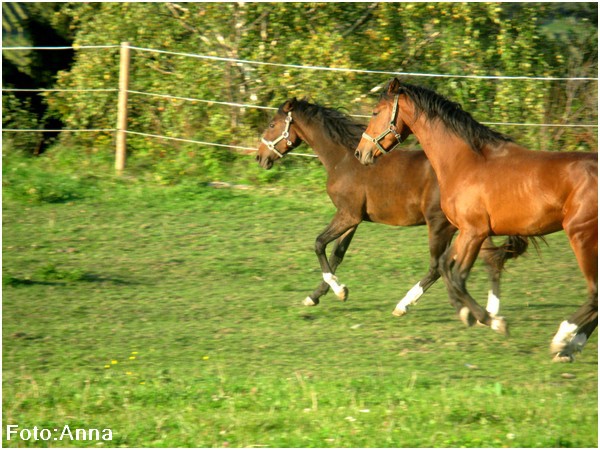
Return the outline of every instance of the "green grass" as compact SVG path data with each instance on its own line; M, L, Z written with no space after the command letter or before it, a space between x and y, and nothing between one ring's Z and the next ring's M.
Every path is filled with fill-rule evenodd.
M47 198L21 187L22 182L6 177L3 227L3 446L57 446L57 442L6 440L6 424L18 424L20 428L111 428L114 439L103 446L156 447L597 447L598 364L596 333L573 365L553 364L547 348L560 323L585 300L585 284L563 232L548 237L549 246L508 264L503 280L501 312L510 321L512 336L507 339L484 327L465 328L454 314L441 281L432 287L408 316L398 319L390 314L396 303L428 269L427 228L394 228L371 224L362 224L337 275L351 289L348 303L341 303L330 293L317 308L305 308L300 303L322 280L312 244L335 212L322 188L255 188L248 190L219 190L190 184L163 189L124 181L108 183L66 179L62 189L53 191L45 180ZM488 286L484 271L478 264L468 284L473 295L484 304ZM97 441L66 441L60 446L97 447Z

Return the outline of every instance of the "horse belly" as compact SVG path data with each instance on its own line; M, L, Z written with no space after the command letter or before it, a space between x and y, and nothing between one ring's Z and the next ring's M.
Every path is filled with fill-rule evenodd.
M380 202L367 209L367 214L370 220L375 223L379 223L394 226L407 226L422 225L426 223L422 212L417 204L404 203L391 197L389 201Z
M423 198L424 194L423 189L419 190L417 185L403 184L396 181L395 183L378 183L366 190L366 211L369 218L372 222L385 224L395 226L406 226L421 225L425 224L425 220L422 208Z
M534 204L531 202L520 202L516 201L505 204L503 208L496 208L490 211L489 218L490 227L493 234L500 235L519 235L528 236L543 235L555 232L562 229L563 214L562 208L557 208L550 205Z

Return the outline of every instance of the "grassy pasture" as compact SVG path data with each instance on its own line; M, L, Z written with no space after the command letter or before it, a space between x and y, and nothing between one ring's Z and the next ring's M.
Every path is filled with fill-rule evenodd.
M331 293L314 309L300 304L322 279L313 250L314 239L335 212L322 189L255 188L248 190L178 187L136 187L113 187L60 203L30 203L5 197L3 212L3 423L26 428L111 428L114 439L103 446L155 447L598 447L597 333L573 365L552 364L547 347L560 322L570 315L585 298L585 284L563 233L548 236L548 245L509 264L503 279L501 311L510 321L512 335L508 339L480 326L465 330L450 308L442 282L436 283L407 317L395 318L390 314L397 301L426 272L428 260L426 227L400 228L362 224L337 275L351 289L348 303L340 303ZM99 446L97 441L7 441L4 427L3 446ZM471 292L484 304L488 287L485 272L477 265L469 284Z

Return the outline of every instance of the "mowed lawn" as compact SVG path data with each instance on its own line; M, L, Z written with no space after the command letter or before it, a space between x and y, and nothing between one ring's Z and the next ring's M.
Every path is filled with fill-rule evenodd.
M372 224L361 224L337 276L350 290L348 302L342 303L330 293L313 309L300 304L322 279L313 248L315 240L335 211L322 189L257 188L247 189L133 187L109 189L63 203L33 203L4 199L3 218L3 446L149 447L598 447L598 350L596 333L573 364L552 364L548 344L560 324L586 299L586 286L564 233L550 235L538 254L532 246L526 256L508 263L502 280L501 313L510 321L510 339L483 327L464 328L449 305L443 283L439 280L405 318L390 315L397 301L426 273L429 262L426 227L396 228ZM111 429L112 441L26 441L5 435L9 423L23 428ZM468 284L473 295L485 306L488 287L485 271L478 263Z

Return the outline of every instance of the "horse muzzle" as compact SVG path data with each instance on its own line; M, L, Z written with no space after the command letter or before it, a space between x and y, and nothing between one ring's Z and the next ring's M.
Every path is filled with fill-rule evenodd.
M374 163L375 159L372 151L368 150L363 147L359 146L355 152L355 157L359 160L361 164L366 165L370 165Z
M271 169L273 166L274 162L272 158L268 156L264 156L258 155L256 157L256 161L258 162L261 167L267 170Z

